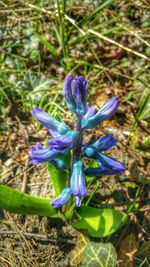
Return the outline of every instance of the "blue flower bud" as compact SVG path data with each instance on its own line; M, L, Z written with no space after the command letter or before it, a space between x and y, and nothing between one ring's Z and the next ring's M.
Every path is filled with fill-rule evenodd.
M80 207L81 205L81 198L77 196L75 196L75 205L76 207Z
M110 175L115 174L112 170L106 167L101 167L103 166L95 168L91 167L86 169L85 170L84 172L86 176L91 177L97 176Z
M80 160L76 160L78 161L75 161L73 165L73 169L70 180L70 186L72 190L74 196L79 197L76 200L79 206L80 201L79 200L81 197L86 195L87 194L86 181L85 175L83 169L83 162Z
M32 146L30 149L30 156L32 159L30 162L30 164L38 164L44 162L50 161L55 159L56 158L60 156L61 155L57 152L53 153L55 152L50 151L50 149L48 148L44 148L43 145L38 143L36 146Z
M84 155L90 158L95 158L97 153L96 149L94 147L90 146L86 148L85 147L84 154Z
M64 189L63 189L62 193L56 198L51 201L50 203L53 207L58 208L64 205L70 198L72 194L72 192L71 188L66 188Z
M77 140L79 133L78 131L73 130L71 131L72 130L68 131L65 135L50 139L48 142L50 146L50 150L56 152L61 152L61 151L65 153L66 152L67 152L73 147Z
M81 76L77 77L73 77L73 76L69 74L65 79L64 84L63 93L68 107L71 111L80 116L83 116L86 112L87 108L86 104L88 91L88 83L86 79L83 79L85 78Z
M116 138L115 140L113 134L107 134L106 136L100 137L97 141L92 144L92 148L93 147L100 151L105 151L116 145L117 141Z
M64 171L66 170L66 167L64 161L60 159L57 158L49 162L51 163L51 164L55 166L56 169Z
M49 129L50 133L54 136L66 134L65 133L69 130L71 129L65 124L61 122L60 122L52 117L47 113L42 110L38 107L35 107L32 112L32 113L37 120L45 127Z
M83 116L82 121L82 122L87 120L95 115L96 111L96 109L95 105L91 105L93 106L87 107L87 111L85 115Z
M110 101L106 104L93 116L91 116L87 119L83 117L82 122L82 128L85 129L92 128L96 128L99 124L105 120L110 118L115 113L117 108L118 108L119 102L118 98L116 97L112 97Z
M102 137L98 139L95 143L90 146L86 147L83 152L85 156L95 159L99 164L101 166L98 168L89 168L85 170L85 174L88 176L98 176L111 174L115 174L119 175L123 173L125 170L126 169L123 163L112 158L100 152L102 151L110 149L112 146L116 145L116 141L117 142L114 138L112 134L108 134L108 135Z
M96 159L100 165L100 166L105 167L109 169L113 172L114 172L114 174L120 175L124 172L126 168L124 164L122 162L118 161L115 159L109 156L105 155L101 153L98 153Z
M35 145L37 146L32 146L30 150L30 155L32 159L30 162L32 164L36 164L44 162L51 161L59 157L61 157L67 154L69 150L73 147L75 143L79 133L78 131L73 131L69 130L65 135L50 139L48 142L50 146L49 148L44 148L43 145L39 144ZM56 162L55 163L56 165Z

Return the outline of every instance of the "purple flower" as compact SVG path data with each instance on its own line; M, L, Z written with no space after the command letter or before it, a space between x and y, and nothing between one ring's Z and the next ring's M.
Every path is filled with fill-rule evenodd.
M86 195L87 193L86 183L86 179L83 168L83 162L80 160L74 161L73 168L70 180L70 186L72 190L73 195L77 197L76 200L76 205L78 206L80 205L80 201L81 197Z
M46 127L54 138L48 139L48 147L45 148L41 143L31 147L30 152L31 159L30 163L35 164L46 162L50 162L57 169L62 171L62 180L63 178L63 171L70 172L68 184L70 181L70 187L66 187L59 196L51 201L51 205L58 209L65 204L73 195L75 199L75 206L80 208L82 197L87 194L86 177L85 175L90 176L98 176L114 174L120 175L124 172L125 168L124 164L111 157L106 155L103 151L106 151L116 145L117 141L112 134L108 134L100 138L90 145L84 141L84 136L86 129L95 128L103 121L113 116L119 104L118 98L114 96L97 112L95 106L87 106L88 84L87 80L83 76L75 77L70 74L66 76L64 83L63 92L68 107L76 116L76 131L71 129L65 124L56 120L44 111L37 107L33 109L32 113L37 120L44 126ZM84 171L84 165L82 159L82 155L93 159L98 162L98 168L88 168ZM68 160L62 158L72 149L72 157L70 162L71 168L69 167ZM71 201L69 205L73 205Z
M96 160L99 164L100 167L96 168L88 168L85 170L85 174L88 176L97 176L113 174L120 175L124 172L126 168L124 164L111 157L97 151L91 146L92 147L87 148L85 155L90 158L92 158Z
M51 201L50 203L53 207L58 208L64 205L70 198L72 194L72 192L71 188L68 187L68 188L63 189L62 193L56 198Z
M124 172L126 168L124 164L121 162L109 156L105 155L101 153L98 153L96 159L100 165L101 166L107 168L112 172L115 174L120 175Z
M68 131L65 135L50 139L48 142L50 146L50 150L54 152L62 152L60 151L64 152L64 153L69 151L75 144L77 140L79 133L80 132L72 130Z
M113 134L108 134L105 136L101 137L95 142L91 145L85 148L84 151L84 155L85 155L90 158L95 158L97 154L97 152L104 151L110 149L111 147L116 145L117 141L116 138L115 140Z
M112 97L109 102L102 107L95 115L90 117L87 119L83 117L82 122L82 128L85 129L92 128L96 128L99 124L105 120L111 118L109 117L113 116L117 109L119 104L119 101L117 97Z
M94 168L92 167L85 169L84 174L85 172L85 175L90 177L99 176L108 175L117 174L115 173L110 169L106 167L102 166L100 167Z
M82 121L85 121L94 116L96 112L96 108L95 105L91 105L93 106L87 107L87 111L85 115L83 116Z
M30 164L37 164L49 161L51 161L60 156L60 153L56 152L57 153L52 152L49 148L44 148L43 145L38 143L36 146L32 146L30 149L30 156L32 159L30 162Z
M81 198L79 196L75 196L75 205L76 207L80 207L81 205Z
M65 124L61 122L60 122L52 117L47 113L42 110L38 107L35 107L32 112L32 113L37 120L45 127L49 129L50 133L54 136L61 135L65 134L69 129L70 131L69 127Z
M92 148L93 147L97 149L100 151L105 151L116 145L117 141L116 138L115 140L113 134L108 134L104 136L99 138L97 141L92 144Z
M116 160L111 157L106 155L100 152L110 149L112 146L116 145L116 139L114 139L113 134L109 134L107 135L102 137L97 140L96 142L84 149L84 155L90 158L92 158L96 160L99 163L100 167L98 168L89 168L85 170L85 174L89 176L98 176L110 174L115 174L119 175L123 173L126 168L125 168L124 164L119 161Z
M80 116L83 116L86 112L87 108L86 104L88 92L88 83L87 81L83 76L75 77L70 74L65 78L64 84L63 93L68 107L71 111Z
M67 154L68 152L74 145L78 136L78 131L73 131L69 130L65 135L50 139L48 142L49 144L49 148L44 148L42 144L37 144L36 146L32 146L30 150L30 157L33 159L29 162L32 164L36 164L49 161L52 161ZM58 162L54 161L56 162L52 162L53 165L58 165Z

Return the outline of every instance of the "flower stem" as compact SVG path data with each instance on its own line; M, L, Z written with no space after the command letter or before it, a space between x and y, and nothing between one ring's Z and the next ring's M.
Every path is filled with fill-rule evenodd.
M79 131L79 136L77 141L73 149L73 153L72 162L74 162L74 161L79 159L81 155L82 144L82 140L83 136L82 135L82 131L81 124L82 116L78 116L77 119L76 130Z

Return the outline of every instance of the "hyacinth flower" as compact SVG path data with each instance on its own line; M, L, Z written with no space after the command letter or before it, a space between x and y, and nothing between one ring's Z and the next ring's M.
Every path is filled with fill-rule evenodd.
M98 168L87 168L85 172L87 176L97 176L113 174L120 175L125 171L125 167L124 164L119 161L118 161L115 159L102 153L102 151L105 151L116 145L117 141L118 140L114 139L113 134L109 134L107 135L102 137L97 140L96 142L84 149L84 155L90 158L92 158L96 160L99 164L100 167Z
M76 114L80 116L82 116L86 113L87 109L86 103L87 99L88 91L88 83L87 81L83 76L75 77L69 74L66 78L65 78L63 91L66 102L69 109Z
M45 148L43 145L38 143L36 146L32 146L30 149L30 156L32 159L30 162L30 164L37 164L50 161L54 160L54 159L59 157L59 153L57 152L58 153L53 153L49 148Z
M65 124L61 122L60 122L54 118L52 117L47 113L42 110L38 107L35 107L32 112L33 116L45 127L49 129L50 134L55 137L56 136L62 135L66 133L67 133L68 129L69 130L71 129Z
M80 160L76 160L73 164L72 172L70 180L70 186L72 190L72 192L75 197L75 202L77 207L80 206L80 199L87 194L86 182L86 178L84 173L84 169L83 162Z
M55 166L56 169L61 170L66 170L66 165L65 167L64 161L58 158L59 154L58 153L56 154L55 152L55 154L47 148L44 148L42 144L38 143L36 146L32 146L30 149L30 156L32 159L31 161L30 159L30 164L38 164L48 161L46 162L51 162L52 165Z
M72 192L71 188L68 187L68 188L63 189L62 193L56 198L55 199L51 201L51 205L56 208L60 208L62 205L66 204L66 203L70 198L72 194Z
M44 162L50 162L52 161L53 165L57 164L58 166L58 162L52 160L55 160L59 157L66 155L66 154L74 145L76 141L77 135L78 137L78 133L77 131L73 131L69 130L65 135L59 137L53 138L48 141L49 145L49 148L44 148L42 144L37 144L36 146L32 146L30 150L30 157L33 159L29 162L32 164L36 164Z
M82 127L83 129L96 128L99 124L105 120L111 118L109 117L113 116L117 109L119 104L119 101L117 97L112 97L110 101L101 108L96 114L91 116L87 119L85 115L82 120Z
M44 111L37 107L33 109L32 113L39 122L48 129L49 133L54 137L48 140L49 147L46 148L41 144L31 147L30 153L32 165L44 162L49 162L54 165L57 169L65 171L69 173L65 188L62 191L56 198L51 201L51 205L56 208L59 208L68 202L68 200L74 198L76 207L81 206L81 199L88 193L86 183L86 176L98 176L115 174L119 175L123 173L126 167L122 163L102 152L106 151L116 145L117 141L112 134L109 134L100 138L92 144L86 143L83 139L87 129L96 128L100 123L114 115L119 104L118 98L114 96L100 110L96 112L96 107L87 105L88 86L88 82L83 76L75 77L69 73L65 79L63 89L64 97L68 108L74 113L76 120L75 130L71 130L66 124L58 121ZM96 160L100 166L96 168L84 168L83 158L85 157ZM65 166L63 158L70 151L72 151L72 156L69 167Z
M70 150L75 144L79 133L78 132L78 131L73 130L69 130L65 135L53 138L48 141L49 147L50 145L50 150L54 152L61 152L61 150L64 154L65 150L67 153L69 149Z

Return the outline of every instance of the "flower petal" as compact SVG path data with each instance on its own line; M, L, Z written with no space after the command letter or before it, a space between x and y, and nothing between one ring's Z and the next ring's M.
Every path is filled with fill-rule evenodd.
M71 188L68 187L68 188L63 189L62 193L56 198L51 201L50 203L53 207L58 208L64 205L70 198L72 194L72 192Z
M110 118L115 113L117 108L118 108L119 102L119 101L117 97L112 97L109 102L104 105L93 117L90 117L86 122L85 119L82 123L82 128L96 128L98 124L99 124L105 120Z
M90 158L94 158L95 160L97 153L96 149L92 146L88 146L88 147L84 149L84 155Z
M94 143L91 145L93 147L99 150L99 151L103 151L107 150L116 145L117 141L116 138L115 140L113 134L107 134L107 135L100 138Z
M80 132L72 130L68 131L65 135L50 139L48 142L50 146L50 150L56 152L62 152L66 150L70 150L74 145L78 137L79 133Z
M97 156L97 161L99 162L100 166L103 166L109 169L113 172L119 175L123 173L124 172L126 168L124 164L122 162L118 161L115 159L109 156L105 155L101 153L98 153Z
M115 174L113 171L106 167L102 167L94 168L90 167L90 168L85 169L84 174L85 172L85 175L90 177L99 176L108 175Z
M73 169L72 174L70 180L70 186L72 190L74 196L78 196L80 198L85 195L87 194L86 181L85 175L83 169L83 162L80 160L76 160L78 161L75 161L73 165Z
M75 205L76 207L80 207L81 205L81 198L77 196L75 196Z
M95 105L91 105L93 106L87 107L87 111L85 115L83 117L81 122L82 126L82 128L85 128L87 124L87 122L89 119L95 115L96 109Z
M87 99L88 89L88 83L87 81L83 76L75 77L70 74L66 76L64 83L63 92L68 108L73 112L80 116L83 116L85 113L87 109L86 103Z
M59 156L59 153L55 153L51 151L47 148L44 148L42 144L37 144L36 146L32 146L30 149L30 156L32 159L30 162L30 164L38 164L44 162L50 161L53 160Z
M58 134L62 135L66 133L69 129L69 127L65 124L61 122L60 122L52 117L47 113L42 110L38 107L35 107L32 112L32 113L34 116L43 126L47 128L51 131L52 131L51 133L55 135L55 133L55 131L57 135Z

